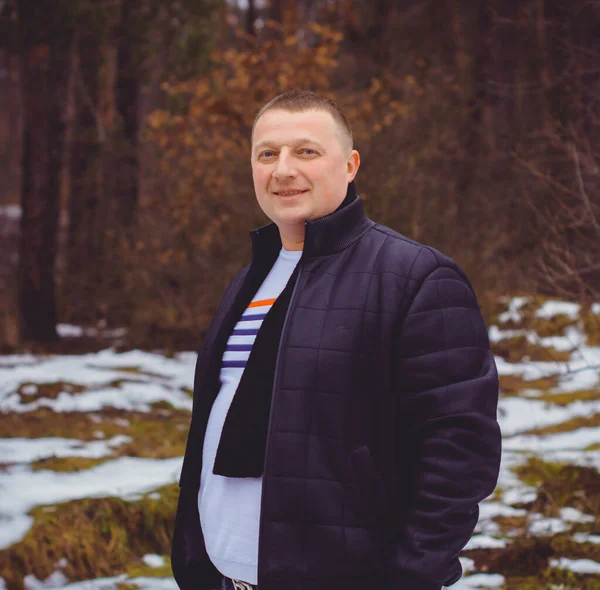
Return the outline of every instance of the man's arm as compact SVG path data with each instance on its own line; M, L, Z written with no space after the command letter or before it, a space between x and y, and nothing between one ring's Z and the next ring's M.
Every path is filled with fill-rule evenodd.
M478 503L492 493L497 481L501 451L501 434L496 418L498 395L498 377L485 326L474 294L464 273L449 259L436 256L410 303L405 317L397 332L394 363L395 367L395 391L398 397L398 429L402 455L409 466L409 481L401 482L403 491L396 530L397 534L389 556L391 586L395 590L439 590L440 586L453 583L460 577L461 569L457 556L469 540L478 519ZM428 248L419 258L433 260L434 256Z

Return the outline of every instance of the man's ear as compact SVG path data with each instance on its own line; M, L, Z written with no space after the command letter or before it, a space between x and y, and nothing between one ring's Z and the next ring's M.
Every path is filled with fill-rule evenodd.
M353 181L357 173L360 166L360 153L356 150L352 150L348 158L347 163L347 174L348 182Z

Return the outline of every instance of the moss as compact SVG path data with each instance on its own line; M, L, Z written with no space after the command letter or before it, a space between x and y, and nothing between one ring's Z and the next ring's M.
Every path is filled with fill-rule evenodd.
M537 311L548 301L556 301L556 298L547 297L539 295L530 295L525 303L518 310L521 319L517 321L510 320L501 323L497 314L495 323L502 329L525 329L535 331L540 337L559 336L564 335L567 328L578 323L579 318L572 318L568 315L559 313L548 318L536 316ZM502 311L509 311L506 302Z
M141 577L172 577L172 573L170 557L169 555L165 555L161 556L165 559L165 565L158 567L151 567L145 564L140 558L133 563L127 568L126 573L130 578Z
M515 473L528 485L536 486L538 490L537 496L531 507L533 511L541 513L547 516L559 516L559 508L571 506L589 514L600 514L600 474L594 468L547 462L533 456L525 465L514 468Z
M169 402L165 400L158 400L160 401L152 402L150 405L151 409L154 410L164 410L171 411L175 409L175 407Z
M572 559L591 559L597 562L600 558L600 547L589 544L578 544L565 535L558 535L553 538L548 537L538 538L523 535L514 539L510 544L503 548L465 551L464 555L474 560L476 571L483 572L498 572L505 576L505 588L540 590L541 588L556 589L557 587L595 589L599 588L597 576L577 575L565 570L550 567L550 560L565 557ZM556 586L556 584L576 584L571 586Z
M583 329L587 337L587 342L588 346L600 346L600 314L594 314L589 311L587 311L582 314L582 323Z
M499 375L500 389L503 395L513 396L518 395L525 389L530 389L546 391L557 387L559 383L559 377L548 377L535 380L526 380L522 377L518 375Z
M505 535L514 531L520 531L525 532L527 525L527 516L498 516L493 518L493 520L498 526L502 534Z
M556 554L562 557L566 557L572 559L589 559L593 561L600 562L600 545L592 543L579 543L574 541L570 536L564 535L557 535L552 540L552 546Z
M108 456L110 457L96 458L72 457L51 457L35 461L31 465L33 471L48 470L59 472L75 472L91 468L104 462L112 459L114 457Z
M553 568L548 568L538 576L516 577L511 577L506 580L502 590L599 590L600 586L598 582L597 576L583 575Z
M515 363L520 361L526 357L531 361L542 362L567 362L570 358L570 351L560 351L553 348L530 343L525 336L520 335L498 341L491 344L492 351L497 355L502 357L508 362Z
M56 381L58 382L41 383L25 382L20 384L18 391L21 397L22 403L29 403L42 398L56 399L61 392L65 391L69 393L79 393L88 389L84 386L64 381ZM37 389L36 393L32 394L27 394L23 393L24 388L35 386Z
M556 336L564 336L568 328L578 324L579 320L576 318L572 318L564 314L558 314L549 318L533 317L530 324L530 329L536 332L538 336L542 338Z
M526 537L516 537L512 543L503 548L493 549L479 549L471 551L465 551L464 555L474 560L476 571L485 572L500 572L506 577L525 577L538 575L547 568L548 559L554 555L554 550L551 545L550 540L546 538Z
M88 366L98 370L104 370L114 372L122 372L131 373L148 377L162 379L169 379L170 376L142 369L138 366L108 366L88 364Z
M56 560L65 557L68 563L62 570L69 581L83 580L116 575L125 571L140 560L140 556L149 553L164 555L169 554L172 530L178 496L178 486L174 484L159 489L135 501L130 502L114 497L84 499L46 507L38 507L30 512L34 519L34 524L21 541L0 552L0 577L4 578L8 590L23 590L23 576L31 572L39 579L44 579L54 571Z
M85 441L97 439L96 433L101 431L106 439L121 434L130 436L133 440L114 449L113 457L125 455L141 457L164 458L180 456L184 454L191 414L186 410L170 410L160 409L149 413L137 412L125 412L112 408L91 414L79 412L56 413L46 408L41 408L33 412L17 414L7 413L0 413L0 420L12 436L28 438L54 437L75 438ZM122 421L123 417L127 417L127 422Z
M574 431L580 428L592 428L600 426L600 413L587 417L576 417L561 423L540 428L529 430L524 433L530 435L546 435L555 434Z

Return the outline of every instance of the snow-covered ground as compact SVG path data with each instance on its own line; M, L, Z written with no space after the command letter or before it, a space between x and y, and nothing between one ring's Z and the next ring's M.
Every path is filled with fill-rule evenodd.
M600 427L584 427L569 431L544 435L531 434L531 430L562 424L575 418L586 418L600 413L600 398L559 405L551 403L551 395L600 388L600 347L589 346L580 322L568 327L563 335L541 338L531 330L504 330L502 323L521 321L521 309L528 299L516 297L510 301L497 326L489 326L490 340L496 342L517 335L524 335L530 343L572 353L568 362L509 362L496 357L500 376L514 375L530 381L550 376L558 378L558 385L546 391L525 388L526 396L500 398L499 419L504 436L502 461L498 493L482 503L477 529L465 550L501 549L513 542L510 534L502 534L495 520L498 516L527 517L527 533L533 535L546 535L570 531L579 523L593 522L597 515L586 514L572 507L563 507L556 519L529 513L521 506L536 499L536 489L519 480L513 469L535 457L600 469ZM153 402L167 402L173 408L191 411L191 399L186 391L192 388L196 353L181 353L172 358L137 350L120 354L108 349L94 354L54 356L15 355L0 357L0 413L25 414L46 408L56 413L65 412L93 413L109 408L120 409L124 423L128 412L151 412ZM154 459L111 455L121 446L131 441L130 436L118 435L106 439L82 441L74 438L54 438L24 439L0 426L0 497L0 549L6 549L21 539L34 523L28 512L34 507L84 498L114 495L129 500L158 487L178 481L182 458ZM41 582L30 574L25 581L27 588L34 590L49 587L76 590L114 590L119 583L134 584L146 590L176 590L172 578L129 578L125 575L69 584L59 567L49 579ZM453 589L503 588L503 572L477 572L473 559L461 557L465 574ZM31 469L31 462L51 457L70 457L105 458L105 463L70 473ZM549 318L559 313L577 321L581 308L573 303L548 301L535 312L538 318ZM600 563L558 557L548 565L590 575L600 574ZM63 390L48 398L41 395L43 384L64 383ZM599 544L600 536L578 532L572 538L578 543ZM163 566L162 556L148 555L142 558L149 568ZM76 330L63 327L63 335L76 334ZM600 315L600 304L594 304L592 311Z

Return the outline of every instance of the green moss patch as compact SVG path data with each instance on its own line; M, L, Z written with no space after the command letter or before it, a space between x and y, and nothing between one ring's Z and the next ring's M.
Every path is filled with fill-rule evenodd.
M162 555L165 561L165 565L160 567L151 567L145 564L140 557L135 563L133 563L127 568L126 573L130 578L141 577L172 577L172 573L170 555Z
M514 469L519 478L529 485L536 486L538 490L536 499L531 507L534 512L538 512L546 516L559 517L559 509L563 507L574 507L588 514L600 515L600 474L594 468L547 462L533 456L527 463Z
M83 580L116 575L141 564L141 556L148 553L163 555L169 554L179 487L175 484L161 488L139 500L130 502L115 497L82 499L49 507L36 507L30 514L34 517L35 523L23 540L0 552L0 577L4 578L8 590L23 590L23 576L32 572L38 579L45 579L54 571L56 562L63 557L69 562L62 570L69 581Z
M97 370L101 370L113 372L122 372L131 373L148 377L155 378L163 380L169 380L170 376L142 369L141 367L137 366L108 366L98 365L87 363L87 367L93 368Z
M138 412L126 412L112 408L91 414L78 412L56 413L46 408L41 408L33 412L18 414L0 413L0 420L7 430L14 437L35 438L52 437L75 438L84 441L96 440L100 438L107 439L119 434L129 435L133 440L114 449L113 457L126 455L140 457L163 458L182 456L184 452L190 420L190 413L185 410L171 410L160 408L148 413ZM83 465L83 461L79 463L70 459L63 461L59 459L45 460L46 467L42 467L42 462L37 462L36 468L46 468L50 465L57 465L68 470L77 465Z
M75 472L91 468L114 458L112 455L108 457L98 458L70 457L51 457L35 461L31 465L33 471L48 470L59 472Z

